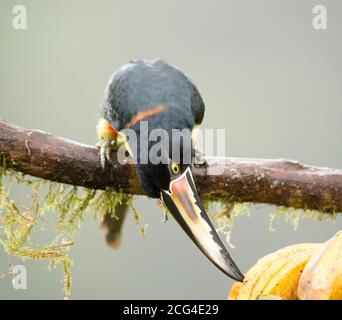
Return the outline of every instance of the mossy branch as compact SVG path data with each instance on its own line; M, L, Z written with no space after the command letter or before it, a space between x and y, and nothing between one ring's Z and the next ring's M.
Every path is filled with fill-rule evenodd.
M193 168L194 178L201 195L215 199L223 198L228 199L232 202L244 202L263 203L300 209L316 210L334 214L342 211L342 170L337 170L303 165L297 162L288 160L269 160L218 158L207 159L210 165L207 173L204 168ZM98 149L69 140L53 136L47 133L37 130L22 129L0 120L0 155L3 156L8 166L16 171L52 181L90 188L104 190L108 188L119 190L129 194L143 194L133 165L114 163L103 171L100 165ZM217 169L222 172L216 176Z

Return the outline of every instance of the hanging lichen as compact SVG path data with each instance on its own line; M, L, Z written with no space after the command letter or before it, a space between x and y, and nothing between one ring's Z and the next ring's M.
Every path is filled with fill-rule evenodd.
M250 203L240 203L234 202L228 197L217 198L217 197L212 198L209 193L204 200L204 205L207 211L212 211L211 218L217 225L216 230L224 235L227 243L233 248L235 247L231 241L231 235L235 216L245 215L249 216L250 208L256 204ZM281 217L284 217L285 222L290 223L295 231L297 230L301 219L311 219L320 221L327 220L335 220L337 215L338 214L324 213L319 211L306 209L295 209L295 208L279 206L275 211L270 214L269 227L269 231L275 231L272 224ZM258 207L262 207L269 208L269 206L258 204Z
M141 236L145 236L147 228L150 225L146 224L141 224L141 215L134 206L130 207L132 208L133 215L135 222L139 229Z
M278 220L281 217L283 217L285 221L292 225L294 230L297 230L301 219L306 219L308 218L320 221L330 220L335 220L338 213L324 213L316 210L304 209L297 209L278 206L275 211L270 214L269 227L269 231L275 231L273 226L274 222Z
M16 256L22 259L41 260L45 259L50 261L50 268L61 264L64 275L64 295L66 300L71 298L71 268L73 264L68 252L70 248L74 243L73 238L80 226L85 212L93 212L94 218L101 219L107 212L114 213L116 206L122 202L123 198L127 199L132 197L109 189L104 191L87 189L43 180L26 176L6 168L4 161L0 169L0 244L8 255ZM42 246L36 246L31 243L30 236L34 228L43 228L45 223L44 214L48 211L54 211L59 214L55 224L57 236L50 244ZM11 198L12 190L15 184L27 185L31 188L30 206L19 205ZM140 232L144 234L146 227Z
M245 214L249 215L249 209L252 204L246 203L235 203L226 198L218 199L211 199L207 197L204 202L207 209L209 213L211 218L217 225L216 230L224 235L226 241L230 247L235 248L234 244L231 241L231 237L232 229L234 221L234 217Z

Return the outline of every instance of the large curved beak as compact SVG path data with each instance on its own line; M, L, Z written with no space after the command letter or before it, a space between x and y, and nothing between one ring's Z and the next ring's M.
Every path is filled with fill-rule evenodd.
M169 191L162 191L161 196L162 200L176 220L187 234L205 255L225 274L237 281L243 281L244 277L233 260L217 234L202 204L194 183L190 168L187 168L182 175L170 183Z

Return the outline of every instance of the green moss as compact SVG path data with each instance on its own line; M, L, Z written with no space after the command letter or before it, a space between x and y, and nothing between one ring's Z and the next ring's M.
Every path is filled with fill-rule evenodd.
M125 199L131 200L131 196L109 189L104 191L87 189L48 181L23 175L7 168L4 161L0 167L0 244L8 255L12 255L22 259L41 260L48 260L53 268L60 265L64 274L64 295L67 300L71 297L71 270L73 263L69 255L69 250L74 243L73 239L83 220L83 214L92 212L94 219L101 219L108 212L115 214L115 207ZM57 237L46 245L38 246L33 244L30 237L34 229L43 229L45 221L44 215L48 211L53 211L58 213L55 225ZM29 205L20 205L12 199L13 187L16 183L30 187ZM141 226L140 234L145 234L147 226Z
M134 206L131 206L133 214L133 215L135 222L139 229L141 236L145 236L147 228L150 225L146 224L141 224L141 215Z
M249 203L242 203L232 202L231 199L223 197L222 199L212 198L209 194L204 200L204 206L209 213L212 220L217 224L216 230L224 235L227 243L233 248L235 248L231 241L231 237L232 229L235 217L241 215L249 215L251 207L257 204ZM295 209L295 208L279 206L275 211L270 214L269 227L269 231L275 231L273 225L278 219L282 218L293 226L294 230L297 230L301 219L311 219L320 221L327 220L335 220L337 215L338 214L324 213L319 211L306 209ZM269 206L258 204L258 207L269 207Z
M327 213L321 212L316 210L304 209L286 208L288 207L278 206L275 211L270 214L269 227L269 231L275 232L275 230L273 226L275 221L279 220L280 218L284 218L284 220L292 225L294 230L297 230L301 219L311 219L321 221L327 221L327 220L331 221L336 219L337 214Z
M230 247L235 248L234 244L231 241L231 237L232 229L234 221L234 217L245 214L249 215L251 204L249 203L236 203L232 202L229 198L213 199L209 196L204 199L204 205L214 223L216 223L216 230L224 235L226 241Z

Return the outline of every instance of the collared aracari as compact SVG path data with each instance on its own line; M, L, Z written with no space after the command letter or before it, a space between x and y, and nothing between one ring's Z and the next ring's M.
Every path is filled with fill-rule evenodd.
M177 68L159 59L154 61L136 60L122 67L112 75L107 86L101 108L102 115L97 128L99 140L101 163L104 167L110 158L111 147L115 144L124 143L124 129L129 128L135 131L138 137L140 136L140 121L148 121L148 132L154 129L163 129L171 136L172 129L186 129L192 132L195 127L201 124L204 116L205 105L197 88L187 76ZM190 149L193 155L193 146L187 146L180 140L178 147L170 140L170 152L162 152L161 159L165 153L164 161L156 163L149 157L147 163L141 163L139 138L137 144L136 166L137 172L142 188L147 196L160 199L186 233L204 254L223 272L230 277L238 281L243 281L243 275L236 265L217 234L200 200L191 172L191 163L184 163L184 153ZM173 159L169 156L175 147L181 150L179 159ZM158 142L148 141L148 152ZM116 246L115 240L112 246Z

